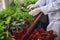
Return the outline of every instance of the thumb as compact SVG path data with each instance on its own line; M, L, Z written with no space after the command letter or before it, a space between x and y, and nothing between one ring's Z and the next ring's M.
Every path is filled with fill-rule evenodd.
M30 11L29 14L30 15L32 15Z

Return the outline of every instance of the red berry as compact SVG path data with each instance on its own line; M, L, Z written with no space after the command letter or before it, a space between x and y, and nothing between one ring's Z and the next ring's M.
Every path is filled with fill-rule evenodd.
M42 28L40 28L40 31L45 30Z
M46 33L41 33L41 35L44 35Z
M45 31L43 30L40 32L45 33Z
M45 37L50 39L52 37L49 36L47 36Z
M40 28L40 32L45 33L45 30L42 28Z
M37 35L31 34L31 38L35 38L36 36Z
M57 36L55 33L54 35L55 39Z
M38 32L35 28L34 33L35 34Z
M49 34L48 32L47 36L51 36L50 32Z
M42 39L38 39L36 40L40 40Z
M39 33L38 31L35 35L37 36L41 34Z
M40 37L43 39L44 39L44 36Z
M51 38L51 34L48 33L46 37L47 38Z
M55 31L51 30L49 31L47 32L51 34Z
M37 36L37 39L41 39L41 36Z
M34 39L35 35L33 34L31 34L27 40L29 40Z

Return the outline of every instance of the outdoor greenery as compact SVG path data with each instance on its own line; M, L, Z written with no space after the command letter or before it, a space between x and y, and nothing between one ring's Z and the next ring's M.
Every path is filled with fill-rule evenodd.
M36 2L38 0L13 0L13 1L8 7L7 6L5 10L4 8L1 12L0 10L0 40L6 40L4 38L6 37L4 35L5 31L3 30L8 30L10 26L11 27L21 27L21 24L22 26L25 22L25 20L28 20L30 24L31 23L34 21L34 18L30 15L27 13L31 10L27 9L27 7L28 5Z

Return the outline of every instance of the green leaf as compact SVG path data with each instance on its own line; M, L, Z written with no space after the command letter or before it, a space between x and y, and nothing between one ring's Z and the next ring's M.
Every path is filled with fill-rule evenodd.
M31 10L26 9L28 8L21 7L21 10L24 12L29 12Z
M6 18L5 24L8 25L9 24L11 20L11 16L10 16Z

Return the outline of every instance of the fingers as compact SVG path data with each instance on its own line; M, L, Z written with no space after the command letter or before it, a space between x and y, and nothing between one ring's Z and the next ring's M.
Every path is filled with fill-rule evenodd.
M32 6L28 9L31 10L33 9L33 6Z
M32 5L32 4L26 7L29 9Z
M41 8L37 8L35 9L30 11L29 14L33 16L35 16L41 12L40 9Z
M32 10L30 13L29 11L29 15L33 15Z
M31 10L33 9L35 5L33 4L32 4L27 7L30 11Z
M29 12L30 15L35 16L36 16L36 12L37 11L33 10Z

